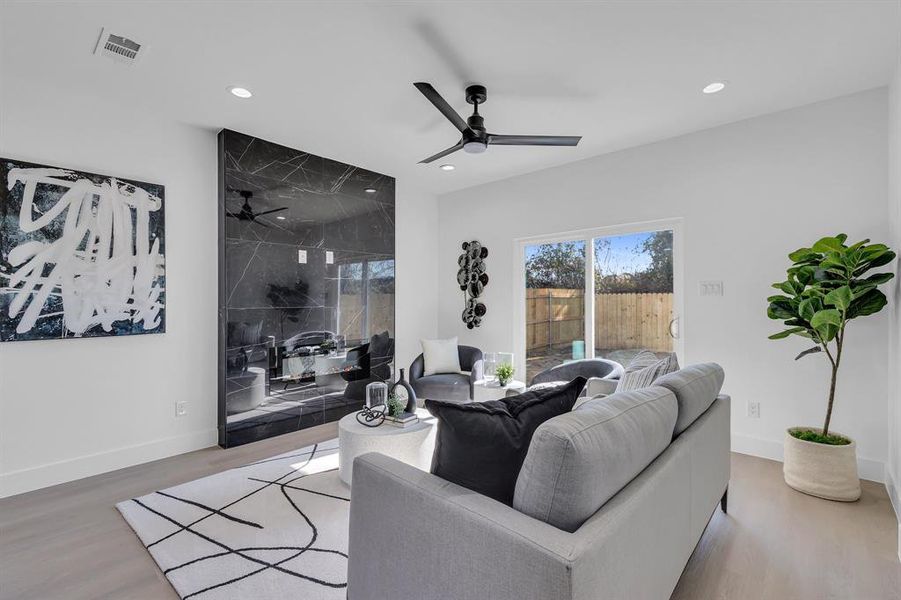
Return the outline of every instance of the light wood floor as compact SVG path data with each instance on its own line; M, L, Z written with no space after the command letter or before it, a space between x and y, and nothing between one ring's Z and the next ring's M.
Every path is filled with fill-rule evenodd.
M780 463L733 453L728 516L717 511L691 559L673 595L674 600L723 599L832 599L869 600L901 598L901 569L896 552L897 525L884 486L865 481L861 501L850 504L829 502L794 492L782 482ZM152 600L178 597L114 507L114 503L337 436L335 423L229 450L208 449L118 471L0 501L0 599L34 600L129 599Z

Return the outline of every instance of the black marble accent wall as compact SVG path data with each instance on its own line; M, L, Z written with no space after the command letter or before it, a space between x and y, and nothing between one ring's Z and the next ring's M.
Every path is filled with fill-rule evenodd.
M225 448L335 420L360 408L366 383L392 377L394 322L395 185L394 178L224 129L219 135L219 437Z

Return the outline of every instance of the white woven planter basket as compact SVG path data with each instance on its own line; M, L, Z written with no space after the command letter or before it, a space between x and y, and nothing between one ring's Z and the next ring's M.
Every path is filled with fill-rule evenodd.
M784 445L784 479L789 486L804 493L826 499L838 501L855 501L859 499L861 491L856 458L856 444L853 439L848 445L835 445L823 444L801 440L792 436L790 431L805 430L820 432L819 428L793 427L786 431ZM830 432L851 440L848 436L835 432Z

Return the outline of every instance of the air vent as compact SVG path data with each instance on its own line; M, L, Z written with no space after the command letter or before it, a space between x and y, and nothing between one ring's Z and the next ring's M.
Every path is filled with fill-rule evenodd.
M146 50L145 46L126 37L108 32L104 27L101 31L94 53L106 56L115 60L128 64L133 64Z

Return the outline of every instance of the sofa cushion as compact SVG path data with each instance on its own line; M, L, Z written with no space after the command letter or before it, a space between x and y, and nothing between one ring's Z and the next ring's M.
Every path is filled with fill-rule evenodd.
M459 404L430 400L425 401L425 408L439 420L431 470L435 475L509 505L512 501L516 481L534 431L547 420L570 411L585 383L585 378L577 378L564 386L522 394L493 401Z
M461 373L461 366L458 348L458 338L455 337L447 339L420 340L423 351L424 370L422 375L427 376L436 374L449 373Z
M689 366L678 371L662 376L655 381L653 385L665 387L673 392L678 402L678 416L674 430L674 438L687 428L701 415L709 408L720 392L724 381L724 372L721 366L715 363L704 363Z
M545 422L535 433L516 483L512 508L566 531L573 532L646 467L670 444L677 415L677 401L672 392L664 388L654 386L642 389L589 400L568 413Z
M638 371L654 364L660 360L655 353L648 350L641 350L634 356L624 368L624 372L627 373Z
M645 351L638 354L626 370L619 382L616 389L617 392L634 390L651 386L657 378L680 369L676 355L672 353L662 359L657 359L653 353Z

